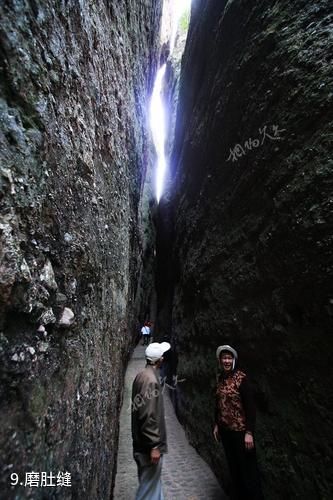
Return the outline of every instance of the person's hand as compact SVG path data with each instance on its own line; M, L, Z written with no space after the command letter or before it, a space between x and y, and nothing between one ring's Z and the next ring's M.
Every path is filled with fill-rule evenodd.
M246 450L250 450L254 448L254 441L252 433L248 432L246 432L245 435L245 446Z
M153 448L155 449L151 449L150 455L151 463L155 465L157 465L160 459L161 454L159 449L157 448Z
M219 437L219 433L218 426L216 423L214 426L213 433L215 441L217 441L218 443Z

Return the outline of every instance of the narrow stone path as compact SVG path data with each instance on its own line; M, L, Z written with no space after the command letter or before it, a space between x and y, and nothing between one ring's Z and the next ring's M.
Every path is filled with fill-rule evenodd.
M164 391L164 400L169 452L164 457L162 476L163 489L165 500L228 500L209 467L188 442L183 429L177 419L166 390ZM120 429L117 471L113 500L134 500L136 491L138 485L136 465L132 456L131 421L131 413L130 408L132 383L137 373L145 367L144 355L144 348L140 344L134 351L126 372L123 405L120 418Z

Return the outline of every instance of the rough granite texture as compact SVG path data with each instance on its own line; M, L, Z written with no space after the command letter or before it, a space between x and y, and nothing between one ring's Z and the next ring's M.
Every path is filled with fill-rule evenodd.
M158 42L161 8L160 1L97 1L5 0L0 4L0 62L1 72L0 95L0 206L1 210L0 301L0 388L1 403L0 424L0 498L62 498L109 499L114 479L119 415L124 370L138 317L145 314L152 280L145 268L152 270L150 261L153 254L143 223L149 220L149 195L142 196L146 172L152 162L147 123L147 100L151 91L158 58ZM71 472L72 487L10 487L10 473L17 473L24 484L26 472Z
M178 389L178 412L194 445L211 464L224 483L226 478L222 451L216 454L212 439L213 407L216 365L215 350L222 343L230 343L238 349L242 363L252 378L258 407L257 442L266 499L277 500L283 498L309 500L330 500L333 491L332 416L332 330L333 298L331 286L333 270L332 247L332 134L333 112L332 74L333 34L331 1L323 0L314 3L301 0L271 2L267 0L216 2L198 0L193 6L189 33L183 61L175 144L173 155L173 183L172 190L173 208L165 224L168 234L161 238L164 258L168 255L168 241L172 242L173 260L168 264L173 270L172 330L177 341L180 375L187 380Z

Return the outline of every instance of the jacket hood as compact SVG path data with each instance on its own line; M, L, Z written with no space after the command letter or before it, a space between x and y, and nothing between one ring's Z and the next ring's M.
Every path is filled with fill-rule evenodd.
M234 370L238 360L238 354L236 350L232 347L230 345L226 345L226 344L218 347L216 351L216 356L219 363L220 361L220 356L222 352L226 352L230 353L233 357L233 363L232 370Z

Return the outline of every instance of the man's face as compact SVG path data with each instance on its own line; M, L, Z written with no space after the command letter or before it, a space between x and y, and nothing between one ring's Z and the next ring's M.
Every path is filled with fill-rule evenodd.
M232 355L227 353L222 353L220 358L220 362L223 369L223 370L227 372L232 370L233 365L233 361L234 359Z
M161 365L162 365L163 361L164 358L162 356L157 362L156 365L158 369Z

